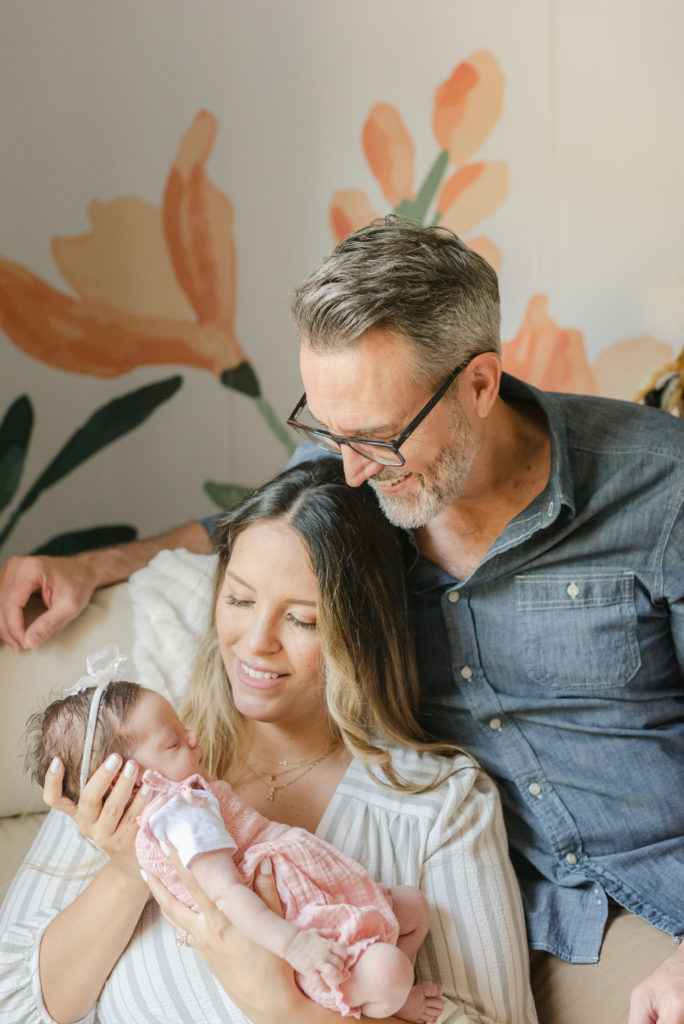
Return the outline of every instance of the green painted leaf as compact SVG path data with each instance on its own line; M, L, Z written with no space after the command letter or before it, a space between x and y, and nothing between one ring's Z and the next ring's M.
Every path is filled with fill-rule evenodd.
M94 413L71 437L25 495L0 534L0 546L4 543L19 519L36 501L43 491L56 483L92 456L111 443L140 426L158 406L172 397L182 384L181 376L175 376L144 387L108 402Z
M20 483L32 432L34 417L31 402L27 395L21 395L12 403L0 425L0 510L4 509L12 500Z
M149 385L108 402L89 417L85 424L76 431L38 479L22 501L21 510L24 511L32 505L42 491L56 483L96 453L116 440L140 426L156 409L159 405L168 400L181 387L182 377L176 376L166 380Z
M220 483L213 481L207 481L203 486L203 490L214 503L223 510L227 510L231 508L235 505L251 492L252 488L246 487L242 485L226 483Z
M127 543L136 539L138 535L137 528L124 524L97 527L58 534L30 553L35 555L68 556L84 551L118 544Z
M244 361L233 368L222 372L220 378L221 382L226 386L252 397L259 397L261 393L260 385L255 373L251 365Z

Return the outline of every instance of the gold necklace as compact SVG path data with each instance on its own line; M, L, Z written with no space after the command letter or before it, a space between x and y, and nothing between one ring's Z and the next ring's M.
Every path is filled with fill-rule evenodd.
M324 752L309 759L302 759L298 762L278 761L277 765L293 765L280 772L270 771L265 773L260 771L247 761L247 769L265 785L268 790L266 797L267 801L274 801L276 793L297 782L328 757L339 744L340 740L334 740ZM300 772L293 778L279 785L275 785L278 778L298 770Z

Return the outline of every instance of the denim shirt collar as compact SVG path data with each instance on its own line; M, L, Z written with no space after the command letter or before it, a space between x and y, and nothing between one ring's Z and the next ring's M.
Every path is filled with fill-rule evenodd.
M575 515L574 487L565 421L554 395L540 390L504 372L501 379L500 396L504 400L533 402L540 407L546 418L550 438L551 454L549 480L543 491L509 523L493 544L480 564L468 578L472 579L493 558L518 545L537 531L552 524L562 512L570 519ZM411 590L418 592L453 583L453 577L421 556L412 531L405 531L407 540L407 570L411 575Z

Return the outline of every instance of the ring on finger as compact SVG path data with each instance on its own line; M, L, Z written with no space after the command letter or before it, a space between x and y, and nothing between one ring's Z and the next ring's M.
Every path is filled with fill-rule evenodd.
M184 930L176 934L176 944L179 948L187 944L188 932Z

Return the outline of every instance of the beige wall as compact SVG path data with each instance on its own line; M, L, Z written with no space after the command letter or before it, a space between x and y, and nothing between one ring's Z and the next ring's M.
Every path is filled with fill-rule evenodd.
M50 242L89 232L88 203L132 196L158 209L180 140L202 108L212 112L219 127L206 171L213 185L233 202L237 268L235 333L278 417L285 418L300 392L295 342L288 320L288 294L293 285L333 244L328 220L331 198L340 189L361 189L379 214L391 209L365 158L360 135L368 112L380 101L395 107L414 143L416 181L421 181L439 150L431 124L435 89L472 53L487 51L503 73L502 111L468 160L504 163L508 182L505 195L469 234L484 235L500 250L504 340L516 337L533 295L542 295L527 332L554 354L560 338L599 389L629 396L642 372L681 347L684 322L684 263L681 112L684 74L680 53L684 12L677 0L501 0L344 0L249 0L127 0L96 4L88 0L4 0L0 41L0 257L31 271L42 283L75 300L76 293L55 265ZM282 466L286 453L249 397L223 387L211 371L186 365L141 366L110 378L49 366L45 340L55 324L49 301L31 327L40 359L0 333L0 418L21 392L30 395L36 418L22 482L0 525L70 434L105 401L178 373L183 387L138 429L107 447L44 493L18 523L0 556L34 547L64 529L127 521L145 534L214 508L201 487L208 480L254 483ZM192 325L197 317L171 279L164 294L132 297L149 317L170 319ZM130 281L145 280L155 246L112 237L108 242L118 261L140 261ZM87 288L90 253L80 264ZM560 337L553 324L574 330Z

